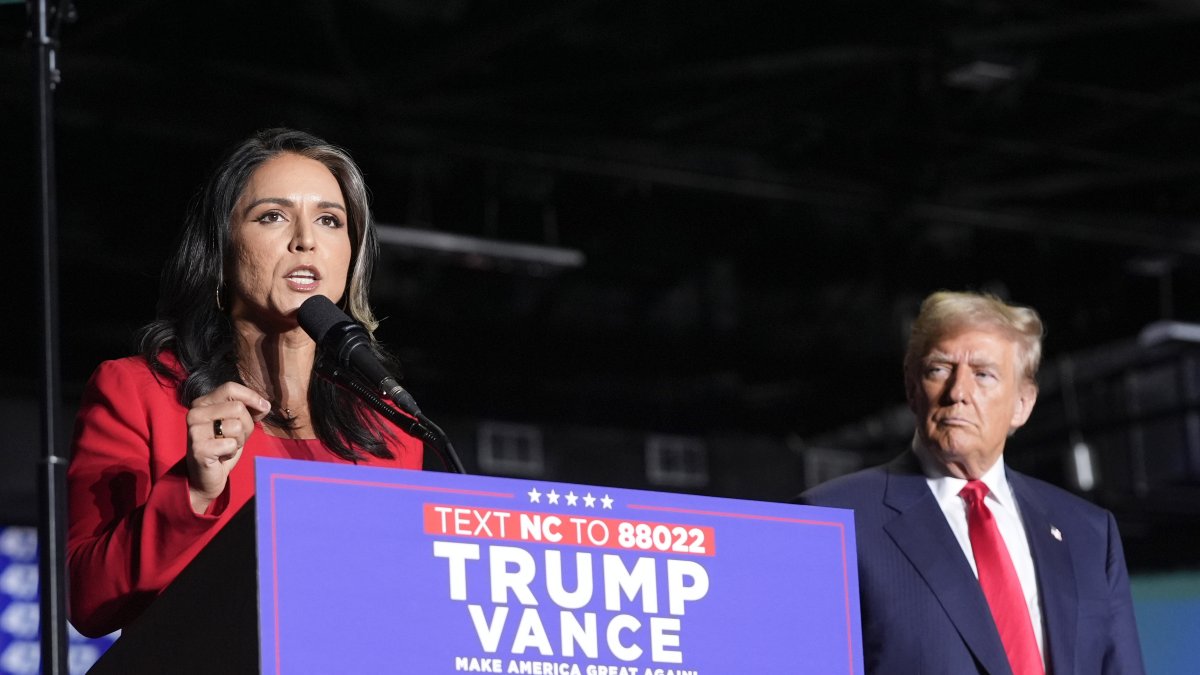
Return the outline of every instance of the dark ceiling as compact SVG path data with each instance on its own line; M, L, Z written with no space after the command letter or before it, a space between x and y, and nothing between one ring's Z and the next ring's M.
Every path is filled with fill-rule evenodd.
M1132 2L577 0L510 2L479 0L328 0L167 3L78 3L78 19L62 31L56 125L59 199L63 378L77 387L99 360L130 353L134 328L153 317L157 273L191 195L224 148L258 128L283 124L308 129L349 149L366 171L379 221L510 241L555 244L584 252L583 268L542 274L386 249L373 294L387 343L402 357L410 386L427 412L690 432L726 429L807 436L838 428L902 400L899 363L907 321L923 295L942 287L987 289L1040 309L1048 321L1050 357L1128 337L1161 316L1200 320L1200 199L1200 2ZM11 274L3 312L26 329L6 332L5 381L18 390L37 386L37 354L32 71L24 5L0 5L0 105L6 130L4 183L17 188L3 263Z

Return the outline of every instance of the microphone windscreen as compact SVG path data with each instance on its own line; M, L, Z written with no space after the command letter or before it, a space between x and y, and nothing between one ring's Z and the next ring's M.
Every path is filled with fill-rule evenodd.
M324 295L315 295L302 303L297 313L297 317L301 326L318 345L323 341L329 330L341 323L353 322L353 320Z

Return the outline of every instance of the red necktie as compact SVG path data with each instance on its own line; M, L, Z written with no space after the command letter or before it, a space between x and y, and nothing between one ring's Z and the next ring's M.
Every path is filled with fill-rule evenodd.
M967 504L968 528L980 583L989 606L1014 675L1044 675L1044 666L1037 645L1029 613L1018 577L993 515L983 501L990 489L981 481L971 479L959 494Z

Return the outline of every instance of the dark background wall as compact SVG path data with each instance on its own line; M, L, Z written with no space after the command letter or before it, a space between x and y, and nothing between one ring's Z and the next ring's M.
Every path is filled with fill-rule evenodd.
M1190 2L966 2L957 0L786 2L584 0L516 3L458 0L155 3L79 4L77 20L63 29L56 114L62 359L66 412L97 362L131 353L135 328L152 318L159 270L191 195L225 148L254 130L275 124L306 128L348 148L365 168L379 222L489 240L566 248L584 255L584 265L567 269L386 245L373 293L385 341L401 356L407 384L434 419L445 419L472 470L539 473L547 478L784 500L811 482L894 453L907 436L899 367L907 326L921 297L938 288L989 290L1042 311L1049 328L1043 398L1030 428L1013 442L1012 462L1085 494L1118 512L1134 565L1155 569L1200 565L1196 549L1178 544L1200 527L1200 425L1190 336L1178 335L1139 347L1137 334L1156 320L1200 321L1197 212L1200 16ZM13 521L31 521L38 371L31 63L23 4L0 5L0 167L7 224L0 259L8 284L0 299L3 387L0 504ZM1083 441L1099 482L1082 489L1074 449ZM1062 363L1074 364L1075 378L1064 385Z

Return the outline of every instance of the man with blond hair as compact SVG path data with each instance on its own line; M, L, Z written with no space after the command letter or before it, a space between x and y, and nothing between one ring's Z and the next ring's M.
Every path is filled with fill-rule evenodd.
M887 464L836 479L803 493L802 503L855 510L864 655L867 674L962 674L971 673L1034 675L1140 674L1144 672L1121 542L1112 514L1066 491L1007 468L1002 456L1007 438L1030 418L1038 393L1036 375L1041 357L1042 321L1032 308L1010 305L991 295L939 291L926 298L914 323L904 363L906 395L917 424L911 450Z

